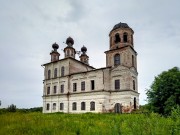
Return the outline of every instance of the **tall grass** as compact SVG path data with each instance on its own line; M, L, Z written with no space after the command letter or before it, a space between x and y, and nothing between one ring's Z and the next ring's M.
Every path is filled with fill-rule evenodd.
M23 113L17 112L15 113L4 113L0 114L0 135L180 135L180 119L173 119L169 117L166 118L154 113L146 114L90 114L92 113L84 114L62 114L58 113L52 114L43 114L38 112L30 113Z

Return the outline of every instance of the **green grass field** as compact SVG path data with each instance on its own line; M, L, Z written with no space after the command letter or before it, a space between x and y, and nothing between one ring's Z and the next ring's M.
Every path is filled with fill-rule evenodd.
M54 114L43 114L39 112L23 113L18 112L14 113L4 113L0 114L0 135L122 135L176 135L180 135L180 119L174 119L170 117L166 118L154 113L146 114L90 114L92 113L84 114L62 114L58 113Z

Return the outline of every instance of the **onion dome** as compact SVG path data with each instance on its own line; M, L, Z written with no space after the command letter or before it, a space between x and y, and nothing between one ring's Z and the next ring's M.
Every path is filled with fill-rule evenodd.
M114 30L120 28L131 28L127 25L129 24L123 23L119 22L121 23L119 23L114 26L112 30Z
M81 49L81 50L84 54L87 50L87 49L84 45Z
M66 41L66 44L69 45L69 44L72 45L74 44L74 42L73 38L69 37L68 37Z
M53 49L56 50L59 48L59 45L55 42L52 46Z

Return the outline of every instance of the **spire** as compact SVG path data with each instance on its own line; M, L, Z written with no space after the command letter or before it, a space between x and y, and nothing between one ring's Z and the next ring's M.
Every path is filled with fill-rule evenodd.
M81 53L80 60L80 61L88 65L89 65L89 58L86 53L87 52L87 48L83 45L83 47L81 49L82 55Z
M51 62L56 61L60 60L59 59L60 54L57 52L57 50L59 47L59 45L55 42L52 46L52 48L55 50L52 50L50 54L51 56Z

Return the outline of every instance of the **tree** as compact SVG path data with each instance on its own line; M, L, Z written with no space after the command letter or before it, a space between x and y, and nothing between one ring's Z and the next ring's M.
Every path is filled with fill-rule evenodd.
M169 115L172 109L173 108L180 104L180 71L178 67L173 67L175 68L170 69L167 71L162 72L161 74L156 77L155 78L150 88L150 89L147 90L147 96L148 102L150 106L150 110L157 112L161 114Z
M14 104L10 104L12 105L8 106L7 110L10 112L16 112L16 106Z

